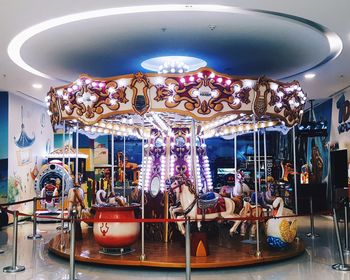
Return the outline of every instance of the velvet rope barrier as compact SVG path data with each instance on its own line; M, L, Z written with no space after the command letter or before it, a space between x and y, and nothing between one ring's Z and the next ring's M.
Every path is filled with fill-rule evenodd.
M77 219L75 220L77 221L89 223L100 222L118 222L122 223L127 222L139 222L154 223L177 222L184 222L187 220L184 218L171 219L159 218L146 218L142 219L138 218L128 219L107 219L85 218ZM191 219L191 222L200 222L221 221L238 221L236 220L245 221L258 221L262 222L271 219L294 218L306 216L310 216L308 214L300 215L302 214L297 215L295 214L293 215L285 215L276 217L272 216L264 217L245 217L227 218L205 219L200 218L196 219ZM42 215L36 215L36 217L58 220L62 220L62 218ZM33 214L28 214L19 212L17 216L33 217ZM9 213L13 215L14 211L9 210L4 208L4 211ZM330 212L320 212L319 215L330 215ZM69 221L69 218L63 218L64 221Z

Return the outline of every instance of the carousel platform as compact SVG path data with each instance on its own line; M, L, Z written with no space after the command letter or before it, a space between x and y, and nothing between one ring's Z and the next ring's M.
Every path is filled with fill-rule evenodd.
M184 242L173 242L167 243L151 241L145 241L145 248L146 260L140 262L141 246L141 242L138 242L132 246L135 251L121 256L109 255L100 253L101 247L95 242L91 228L83 231L83 240L76 242L76 250L75 257L76 261L103 265L120 266L154 267L165 268L185 268L185 251ZM262 254L259 258L255 256L256 244L245 243L240 236L235 236L225 240L218 238L209 241L209 255L204 257L191 257L191 267L198 269L215 268L234 267L251 265L269 263L289 259L302 254L305 248L302 240L294 241L288 248L283 250L271 249L265 242L261 242L261 248ZM58 256L69 259L69 234L64 235L65 248L60 249L60 233L49 242L48 247L49 251Z

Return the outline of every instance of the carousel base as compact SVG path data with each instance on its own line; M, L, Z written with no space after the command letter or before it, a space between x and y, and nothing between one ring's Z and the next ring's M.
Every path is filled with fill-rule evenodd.
M135 249L128 247L126 248L101 248L103 249L99 250L99 253L107 255L119 256L132 253L135 252Z
M100 252L101 248L94 240L91 229L83 232L83 240L76 242L76 253L75 257L76 261L103 265L120 266L154 267L165 268L185 268L185 251L184 242L174 242L166 243L151 241L145 241L145 252L146 258L140 261L141 249L141 242L137 242L133 247L134 251L124 255L118 256L106 254ZM295 241L286 249L282 250L272 249L263 241L260 246L261 254L258 258L256 255L256 245L241 243L241 237L237 236L225 241L221 240L209 240L209 247L210 255L203 257L191 257L191 267L201 269L212 268L235 267L275 262L292 258L302 254L305 248L304 244L301 240ZM64 244L67 245L63 248L60 247L60 241L61 235L57 235L49 242L48 249L53 253L59 256L69 259L69 235L64 233Z
M37 222L43 223L47 222L51 223L56 222L62 222L58 219L61 218L61 210L57 210L56 212L51 212L44 210L40 210L36 212L37 214ZM68 214L68 211L65 210L63 214L65 218ZM50 218L51 217L53 218Z

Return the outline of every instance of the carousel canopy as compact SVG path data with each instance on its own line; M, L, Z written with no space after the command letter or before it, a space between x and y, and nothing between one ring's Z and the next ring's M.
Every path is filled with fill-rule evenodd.
M64 157L67 158L75 158L76 156L76 150L71 147L67 145L63 148L59 148L54 150L49 154L45 157L50 158L62 158L63 156L63 150L64 152ZM88 155L80 153L78 153L78 158L80 158L84 159L88 158Z
M53 88L47 93L46 100L53 127L64 121L73 126L79 121L79 127L90 133L142 136L149 137L151 129L155 128L165 133L170 133L173 127L190 127L193 118L196 122L199 134L204 137L221 136L236 133L242 133L260 128L283 127L288 129L299 123L302 117L306 97L297 81L285 83L262 77L257 78L231 76L219 73L209 68L201 68L196 71L180 74L144 74L140 72L128 75L105 78L97 78L82 74L76 81L64 86Z

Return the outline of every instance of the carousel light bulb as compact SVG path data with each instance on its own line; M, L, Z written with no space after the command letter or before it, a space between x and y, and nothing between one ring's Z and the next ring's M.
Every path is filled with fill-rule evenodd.
M234 93L238 93L241 89L240 85L236 84L234 86Z
M298 102L296 102L294 103L295 107L299 107L300 103Z
M50 110L47 110L47 114L50 116L53 114Z
M189 81L193 82L195 79L193 76L190 76Z
M90 84L91 82L91 80L90 79L86 79L85 82L85 84Z
M73 90L77 90L79 87L77 85L73 85L72 88Z
M103 129L102 128L98 128L97 131L98 133L102 133L103 131Z
M112 124L111 123L107 123L109 124L105 125L108 129L112 129Z
M80 86L83 84L82 80L78 79L77 81L76 79L76 84Z
M63 91L64 90L60 89L56 91L57 96L59 97L63 96Z
M105 85L105 83L101 82L98 84L100 88L104 87Z
M203 78L203 73L201 72L200 71L197 75L198 78Z
M280 102L277 102L276 105L277 108L280 108L284 105Z
M301 104L305 104L305 101L303 100L300 101Z
M200 95L200 91L198 90L194 90L192 93L192 94L194 97L198 97Z
M109 132L109 129L104 129L104 132L105 134L109 134L110 130Z
M275 124L271 121L269 121L268 124L268 126L273 126Z
M173 103L174 102L174 98L171 94L168 98L168 102Z
M304 111L302 110L300 110L299 114L303 114Z
M185 83L186 79L185 81L185 78L182 77L180 80L181 83Z
M70 111L70 107L71 106L67 105L63 108L65 108L65 111Z
M99 84L96 82L92 82L92 86L95 87Z
M224 80L220 77L218 79L217 77L217 82L220 83Z
M115 106L117 102L116 99L110 99L110 104L114 106L114 104Z
M291 105L295 104L294 103L294 100L291 99L287 102Z
M113 87L109 87L108 90L108 91L110 94L114 94L116 91L117 90Z
M229 79L224 82L228 85L229 85L233 82Z
M95 95L92 95L90 98L91 101L94 102L98 99L97 98Z
M70 87L66 89L68 90L67 91L70 93L74 90Z
M270 88L275 91L277 91L278 87L278 84L271 82L270 84Z
M235 97L237 98L234 98L234 102L235 104L239 104L241 102L239 98Z
M91 130L91 132L96 132L96 128L94 127L92 127Z
M88 132L89 131L92 129L88 126L86 126L85 128L84 126L84 130Z
M170 72L173 73L175 73L176 69L175 71L175 68L171 68Z
M214 78L215 77L215 73L212 72L209 76L209 78Z
M46 102L46 106L49 107L50 106L50 102Z
M77 99L78 104L79 103L83 103L84 100L83 97L79 96Z
M285 94L281 91L278 91L277 93L277 97L278 95L281 99L284 95Z

